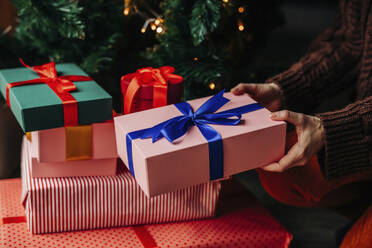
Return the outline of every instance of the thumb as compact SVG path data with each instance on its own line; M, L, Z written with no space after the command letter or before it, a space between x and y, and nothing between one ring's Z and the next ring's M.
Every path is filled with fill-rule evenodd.
M286 121L290 123L296 125L294 126L301 125L303 122L304 116L303 114L290 111L286 110L281 110L283 111L274 112L270 114L271 119L273 120L282 121Z
M258 87L257 84L251 83L240 83L231 90L232 93L236 95L241 95L239 94L247 93L251 95L255 95L257 91Z

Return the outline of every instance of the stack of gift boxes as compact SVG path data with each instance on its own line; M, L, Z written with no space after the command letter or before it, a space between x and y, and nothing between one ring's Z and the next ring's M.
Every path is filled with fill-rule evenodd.
M26 212L28 228L34 234L48 233L142 224L172 222L205 218L214 216L221 188L220 180L241 172L256 168L279 159L284 151L286 124L282 122L275 122L269 119L269 112L246 95L238 96L221 92L212 97L199 99L181 103L183 88L182 78L174 73L174 67L144 68L122 77L121 82L124 115L116 115L112 108L112 98L98 84L74 64L48 64L31 67L25 64L22 68L0 70L0 90L25 133L22 151L22 197Z

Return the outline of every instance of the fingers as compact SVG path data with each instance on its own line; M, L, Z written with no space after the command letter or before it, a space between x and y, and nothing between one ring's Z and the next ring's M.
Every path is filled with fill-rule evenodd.
M282 172L294 166L299 165L304 165L306 162L303 149L302 150L298 143L297 142L279 162L272 163L266 166L262 167L262 169L266 171L277 172Z
M278 162L270 164L262 168L263 170L277 172L281 172L292 167L300 165L305 165L312 157L316 152L320 150L323 144L322 138L323 136L321 129L320 119L318 118L286 110L272 113L270 117L274 120L286 121L295 125L298 138L298 142L293 146L291 148L285 156L281 158Z
M304 118L304 114L294 112L286 110L284 110L280 111L271 113L270 117L271 117L272 120L282 121L286 121L295 125L299 125L303 124Z
M284 171L278 162L273 162L275 163L272 163L268 165L262 167L260 168L266 171L273 172L282 172Z
M257 90L257 85L255 84L250 83L248 84L241 83L231 89L231 92L236 95L240 95L244 93L253 94L255 94Z

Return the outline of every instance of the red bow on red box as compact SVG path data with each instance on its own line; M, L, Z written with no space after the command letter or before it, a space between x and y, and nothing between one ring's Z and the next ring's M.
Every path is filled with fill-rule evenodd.
M135 73L127 74L121 78L122 82L126 81L129 82L128 88L126 88L124 92L124 87L122 87L122 91L124 100L124 115L132 112L135 97L142 85L149 85L153 86L153 108L167 105L167 99L168 83L173 84L178 84L183 82L183 77L179 75L173 74L176 68L169 66L164 66L157 69L150 67L140 69Z

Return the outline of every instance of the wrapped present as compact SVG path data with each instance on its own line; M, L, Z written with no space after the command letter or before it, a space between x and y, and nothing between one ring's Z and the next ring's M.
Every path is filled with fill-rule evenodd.
M139 69L136 73L132 73L125 75L121 78L121 84L123 104L123 113L126 114L163 106L180 102L183 95L183 78L180 76L172 73L176 70L169 66L164 66L157 69L151 67Z
M30 141L31 151L31 156L37 159L37 161L43 163L72 161L79 160L91 160L112 159L118 157L117 152L116 141L113 120L107 122L71 127L64 127L46 130L30 132L27 137Z
M32 168L30 163L26 140L24 139L22 157L23 202L26 209L28 227L32 233L36 234L90 229L151 223L161 223L173 221L181 221L205 218L214 216L217 202L220 191L220 182L213 182L196 186L175 192L151 198L147 197L141 190L133 177L122 163L118 164L117 174L113 176L56 178L31 178Z
M27 248L82 247L100 247L104 248L117 247L135 248L174 247L218 247L225 248L229 247L240 248L252 247L261 248L288 248L291 242L292 235L271 216L264 208L254 201L250 201L246 204L242 204L246 198L246 194L238 201L241 210L227 212L215 218L176 223L149 225L141 225L128 227L101 229L73 232L67 232L38 235L30 235L28 230L23 208L19 200L21 193L21 179L0 180L0 246L12 248L23 247Z
M258 104L247 95L235 96L229 92L223 95L223 91L209 99L205 98L121 116L114 118L116 138L119 156L128 167L145 193L150 196L164 193L228 176L259 167L280 159L284 153L286 130L286 123L281 121L272 121L269 116L270 112Z
M24 64L26 68L5 69L0 71L0 90L7 102L20 125L25 132L68 126L84 125L112 119L112 98L103 89L75 64L55 64L52 62L39 66L30 67Z

